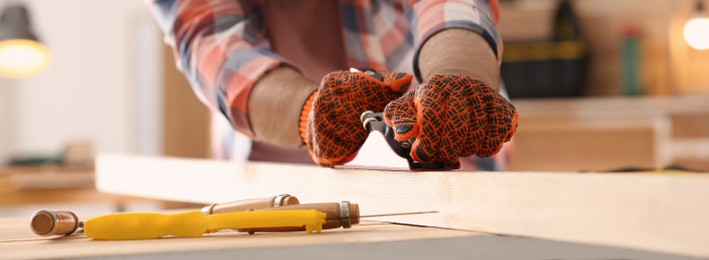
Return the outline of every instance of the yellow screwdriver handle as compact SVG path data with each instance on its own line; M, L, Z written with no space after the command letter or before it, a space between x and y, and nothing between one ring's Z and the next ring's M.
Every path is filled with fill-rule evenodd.
M168 235L174 235L184 237L197 237L202 235L208 229L208 221L205 215L198 211L180 213L172 214L150 213L124 213L110 214L90 219L84 222L84 231L85 235L96 239L115 240L140 239L153 239Z
M105 215L88 220L84 222L84 232L86 236L98 239L109 240L154 239L169 235L184 237L199 237L205 233L217 231L223 229L254 228L270 227L305 226L308 233L321 231L323 225L326 221L326 214L315 210L286 210L282 211L246 212L237 212L206 215L199 211L194 211L172 214L150 213L122 213Z

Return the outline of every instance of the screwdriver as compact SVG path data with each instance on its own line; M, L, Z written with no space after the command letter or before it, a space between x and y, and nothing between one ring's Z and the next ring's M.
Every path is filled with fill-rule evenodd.
M84 224L73 212L67 211L60 211L40 210L33 213L30 220L30 227L35 234L44 236L59 235L69 235L77 231L81 232ZM297 198L288 194L282 194L277 196L262 198L243 200L220 204L212 204L202 208L202 212L207 215L226 212L251 211L271 207L278 207L282 205L296 205L300 203Z
M225 229L265 228L286 227L295 228L309 232L319 232L326 221L327 214L313 210L263 211L259 212L253 211L235 212L206 215L199 211L192 211L173 214L151 213L119 213L109 214L93 218L83 222L79 221L75 214L69 211L52 211L42 210L34 213L30 225L35 234L46 236L53 235L69 235L81 228L85 235L93 238L109 240L142 239L158 238L163 236L172 235L186 237L195 237Z
M299 210L235 212L206 215L197 210L172 214L152 213L124 213L110 214L90 219L84 223L84 235L97 239L111 240L155 239L170 235L181 237L199 237L206 233L210 233L225 229L283 227L305 227L305 231L309 233L318 233L322 230L322 226L326 221L326 214L315 210Z

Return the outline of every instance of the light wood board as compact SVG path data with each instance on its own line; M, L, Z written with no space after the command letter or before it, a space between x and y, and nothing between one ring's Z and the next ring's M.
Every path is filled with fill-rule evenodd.
M709 256L709 175L671 174L609 174L446 172L417 172L323 168L282 164L256 163L244 164L204 160L108 155L103 155L97 161L97 188L104 192L161 199L203 203L222 202L288 193L298 197L302 203L348 200L359 204L362 214L428 210L439 210L438 214L418 215L382 218L393 222L561 240L705 257Z
M367 222L349 229L326 230L319 234L307 234L303 232L285 233L258 233L251 235L228 230L198 238L170 238L130 241L104 241L92 240L78 233L69 237L39 237L31 233L27 224L27 219L18 219L0 219L0 259L39 259L90 258L115 259L320 259L525 259L691 259L681 256L610 247L597 246L538 239L491 235L474 232Z

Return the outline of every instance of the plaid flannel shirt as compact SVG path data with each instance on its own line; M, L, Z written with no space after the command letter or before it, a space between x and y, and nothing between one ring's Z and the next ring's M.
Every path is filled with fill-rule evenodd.
M251 90L262 76L271 69L289 62L271 50L266 36L262 5L264 0L145 0L151 5L153 13L165 35L165 41L173 47L179 69L185 74L198 98L212 110L222 114L234 129L252 138L253 134L248 118L248 100ZM417 65L418 50L427 39L439 31L451 28L467 29L480 34L490 45L499 59L503 47L495 25L499 22L499 5L497 0L379 0L339 0L347 62L350 67L361 67L413 73L418 81L422 81Z
M248 118L247 103L250 92L257 82L267 71L287 62L269 49L269 42L265 35L260 1L252 1L248 4L235 0L206 1L202 0L154 0L152 3L154 14L166 36L166 42L174 47L179 67L189 80L199 98L212 109L220 111L238 131L253 136ZM402 67L402 63L412 64L414 72L421 81L414 60L405 60L408 53L416 54L422 43L436 32L449 28L465 28L481 34L498 54L501 46L495 24L497 17L497 1L491 0L489 6L485 0L431 1L412 1L404 2L361 0L341 0L340 4L347 45L348 62L351 67L368 67L376 69L391 70Z

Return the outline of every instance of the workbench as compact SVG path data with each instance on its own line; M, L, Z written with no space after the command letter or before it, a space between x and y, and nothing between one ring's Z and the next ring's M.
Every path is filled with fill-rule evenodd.
M31 232L26 218L0 219L0 259L36 259L91 258L114 259L320 259L531 259L693 259L683 256L603 246L598 246L541 239L494 235L477 232L373 222L366 222L349 229L326 230L318 234L309 234L302 232L278 233L258 233L251 235L234 231L222 231L199 238L167 238L148 240L118 241L107 241L93 240L80 234L75 234L68 237L38 237Z
M340 259L570 259L690 259L694 257L709 257L709 202L709 175L685 173L644 173L628 174L610 173L516 172L411 172L403 170L334 169L303 165L205 160L117 155L100 155L96 163L96 189L114 195L207 204L273 196L286 193L296 196L303 203L336 202L347 200L359 204L361 215L434 210L439 213L375 218L349 229L330 229L319 234L293 233L258 233L251 235L230 231L223 231L200 238L169 238L134 241L97 241L78 235L60 239L39 237L31 233L27 218L0 220L0 258L57 258L98 257L147 259L160 258L283 258L330 257Z

